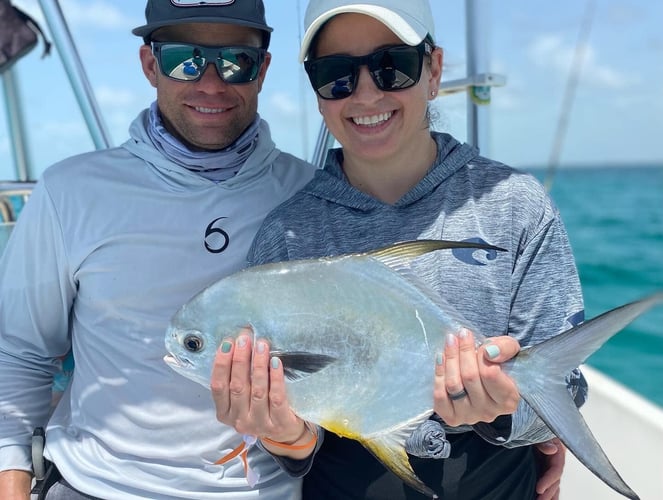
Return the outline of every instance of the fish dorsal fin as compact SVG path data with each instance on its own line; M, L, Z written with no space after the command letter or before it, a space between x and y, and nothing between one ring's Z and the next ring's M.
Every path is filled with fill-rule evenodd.
M371 452L381 463L395 474L402 480L416 490L432 498L438 498L436 494L427 486L421 481L412 468L405 447L405 442L415 429L431 416L429 411L412 419L400 426L391 430L387 433L381 433L378 435L368 436L364 439L359 440L363 446Z
M366 254L382 263L401 276L447 315L458 323L458 327L463 326L470 329L475 333L479 332L450 304L440 294L421 278L414 274L409 264L415 258L433 251L446 249L465 248L472 248L496 251L507 251L503 249L489 244L443 240L415 240L399 243L370 252Z
M306 352L289 352L274 350L269 355L277 357L281 360L284 370L284 374L287 379L293 381L302 379L311 374L318 372L338 359L328 355Z
M379 249L368 252L365 254L376 259L392 269L397 270L408 267L410 262L415 258L434 251L447 249L470 248L498 251L506 251L505 249L484 243L443 240L415 240L396 243Z

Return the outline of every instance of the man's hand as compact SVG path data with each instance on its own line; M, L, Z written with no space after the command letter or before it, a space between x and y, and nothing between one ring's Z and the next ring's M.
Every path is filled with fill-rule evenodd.
M32 475L30 472L21 470L8 470L0 472L0 497L4 500L29 500L31 487Z
M565 458L566 448L557 437L550 440L536 445L535 450L540 472L540 476L536 485L537 500L559 500L561 479L565 462Z

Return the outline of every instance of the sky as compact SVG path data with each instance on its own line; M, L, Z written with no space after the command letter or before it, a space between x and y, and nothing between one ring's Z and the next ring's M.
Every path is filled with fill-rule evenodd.
M557 0L553 2L525 0L479 0L485 6L488 25L484 34L490 59L489 71L505 76L507 85L493 88L491 104L485 111L489 118L488 141L482 145L482 154L516 167L525 169L548 166L557 137L560 141L559 164L561 168L583 166L663 165L663 0ZM135 116L155 99L155 92L142 74L137 53L141 40L130 33L132 28L144 23L144 2L140 0L60 0L62 8L113 145L126 141L128 127ZM268 24L274 28L271 49L273 58L259 102L259 114L269 122L274 140L280 149L310 160L321 123L314 94L297 59L306 0L265 0ZM41 44L13 67L19 88L35 178L50 164L71 155L94 149L56 49L49 57L41 59ZM431 0L436 26L435 41L446 50L443 82L466 77L465 8L464 0ZM435 127L466 141L466 95L462 93L438 98L434 104L438 117ZM0 179L13 179L11 143L4 113L4 99L0 99ZM13 4L27 11L47 29L38 0L12 0ZM582 62L573 92L568 92L572 63L578 54ZM580 35L584 19L590 19L589 29ZM565 99L573 104L562 118Z

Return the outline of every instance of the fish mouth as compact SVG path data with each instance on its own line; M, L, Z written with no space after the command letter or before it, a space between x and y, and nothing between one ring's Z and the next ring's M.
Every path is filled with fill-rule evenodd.
M189 360L180 358L176 356L171 354L166 354L163 359L165 363L174 368L180 369L185 368L192 366L192 364Z

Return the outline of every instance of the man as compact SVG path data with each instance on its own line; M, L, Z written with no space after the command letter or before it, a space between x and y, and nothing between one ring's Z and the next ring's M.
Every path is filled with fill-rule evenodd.
M300 482L288 477L269 454L254 446L248 453L248 465L256 475L256 485L249 486L241 460L213 464L242 442L241 434L217 421L210 392L174 372L163 362L166 325L176 310L200 289L244 266L247 250L265 214L304 185L312 177L313 167L276 149L266 123L257 116L258 96L270 62L268 47L272 29L265 22L263 1L207 2L148 0L145 25L132 30L146 42L139 50L143 73L156 89L157 101L140 113L130 128L130 139L120 147L76 156L50 167L42 176L20 218L0 265L0 499L28 499L31 480L30 442L33 429L46 426L45 457L54 463L62 477L50 490L45 498L159 498L176 499L297 498ZM73 380L49 419L51 382L61 356L72 348L76 362Z

